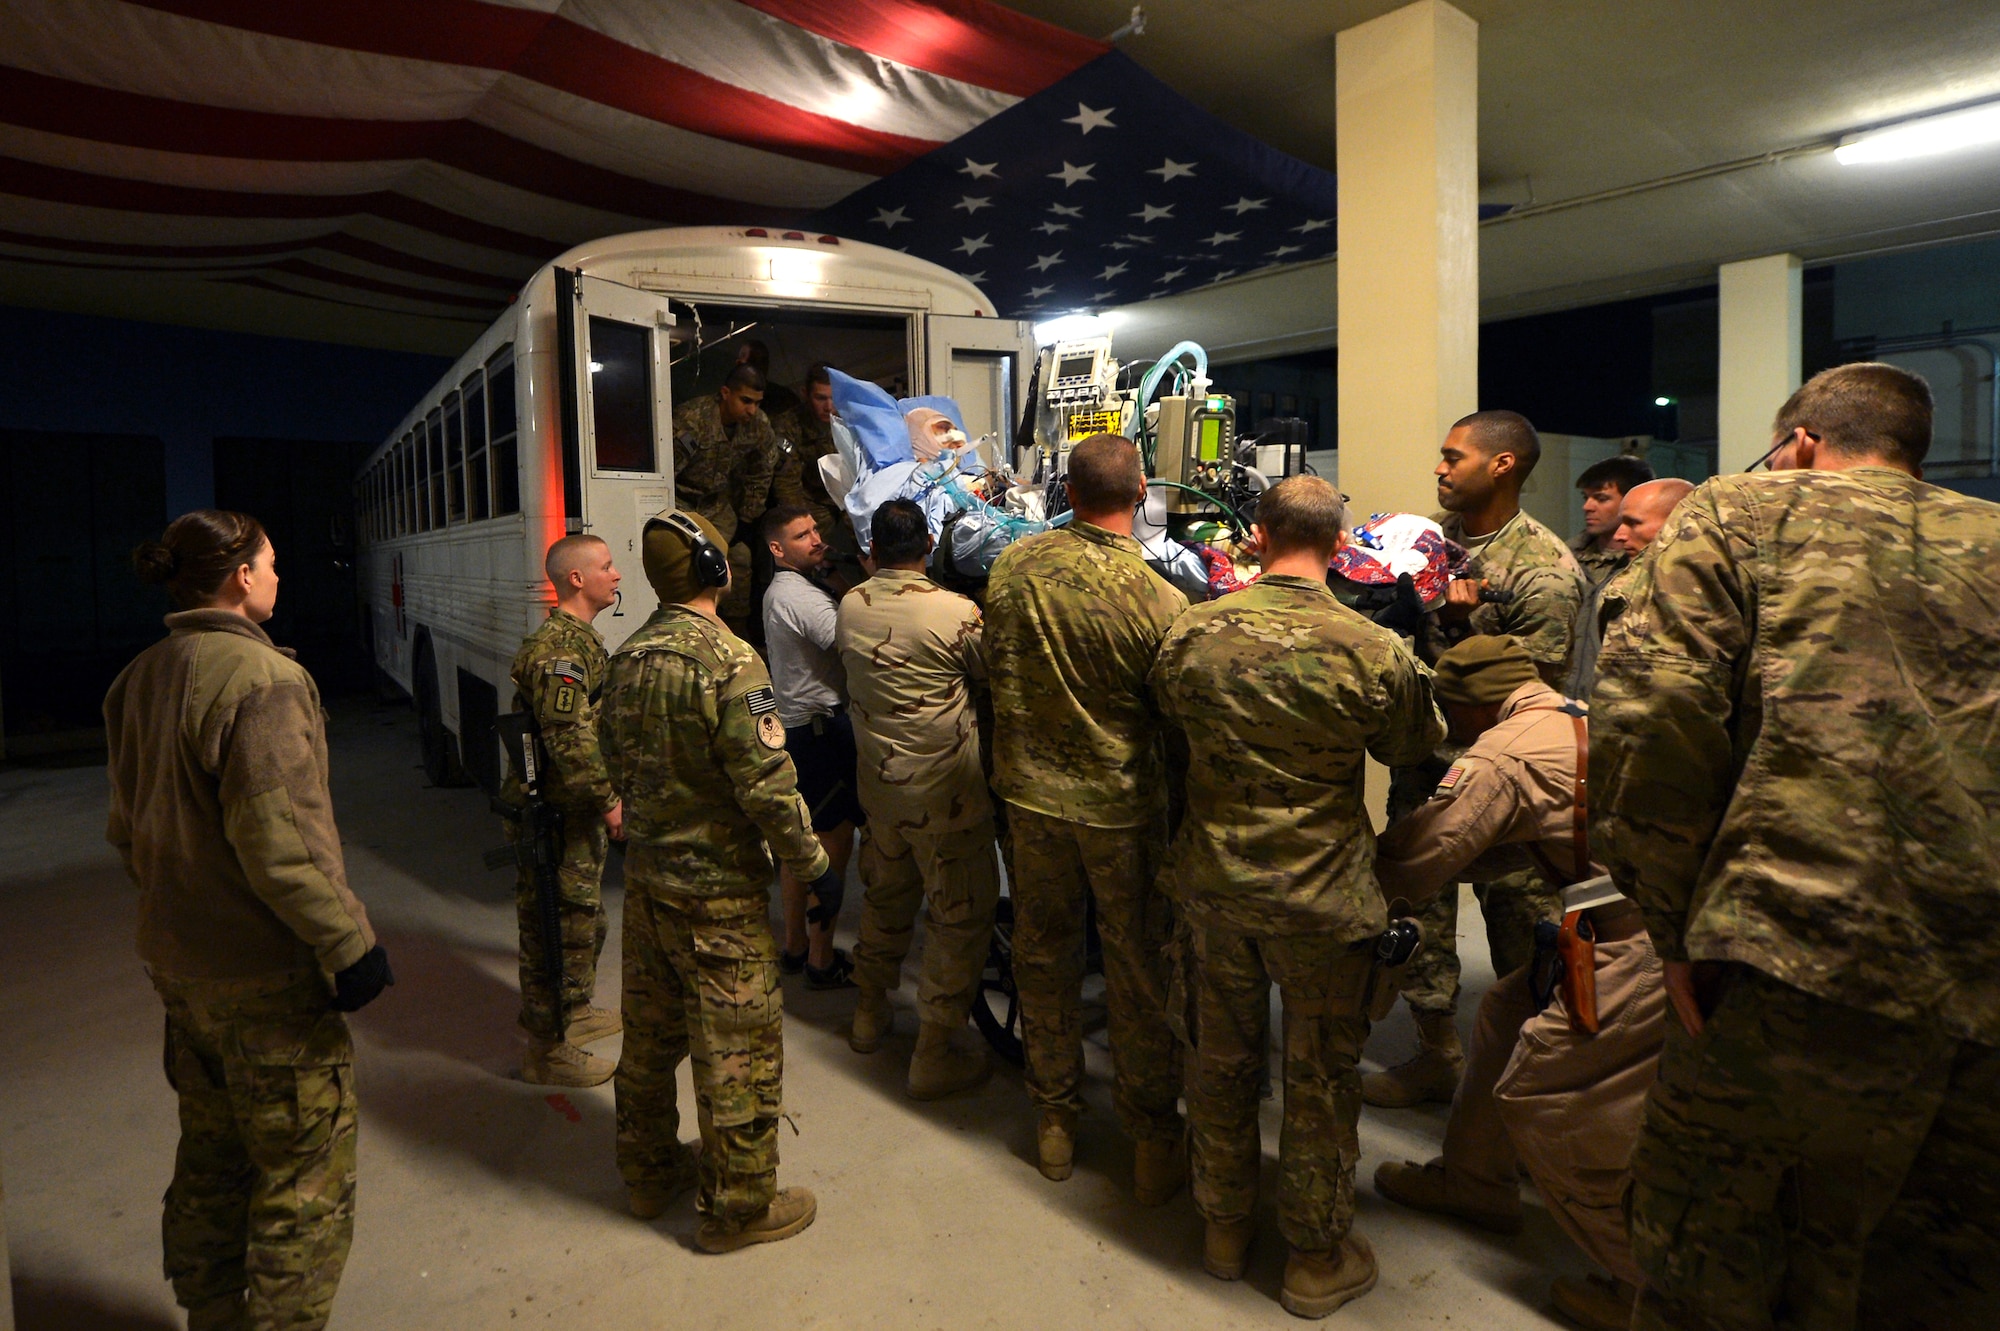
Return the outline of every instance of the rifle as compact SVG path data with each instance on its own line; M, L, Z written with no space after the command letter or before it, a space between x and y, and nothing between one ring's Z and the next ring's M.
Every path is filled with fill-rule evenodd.
M532 713L516 712L499 717L493 725L520 778L524 801L519 807L494 797L492 811L517 824L519 830L510 851L489 853L489 867L499 867L494 858L509 855L517 865L531 874L534 886L536 913L543 950L543 964L556 1012L559 1041L567 1027L568 1010L563 996L564 980L559 869L563 856L563 815L543 797L541 777L546 761L538 728Z

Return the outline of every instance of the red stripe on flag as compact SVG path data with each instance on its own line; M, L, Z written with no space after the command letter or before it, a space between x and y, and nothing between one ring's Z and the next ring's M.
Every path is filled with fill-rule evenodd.
M784 22L862 51L945 77L1021 97L1032 96L1111 49L1107 44L981 0L738 0L743 4Z
M169 245L102 242L46 236L0 229L0 243L71 253L119 257L198 260L298 255L317 248L372 264L463 285L484 287L513 295L528 275L506 276L470 270L427 259L337 231L295 240L227 245Z
M269 267L267 271L294 275L318 281L335 283L407 299L485 311L495 314L507 304L504 300L442 292L390 282L324 266L304 259L289 259Z
M134 0L149 7L264 34L389 55L504 70L594 102L711 137L857 172L884 176L941 145L937 142L867 129L734 86L620 42L567 19L465 0L362 0L340 5L270 5L248 0ZM480 32L489 23L499 25L499 33Z
M408 316L408 311L372 301L360 300L343 300L321 293L304 291L260 277L242 277L209 279L220 284L236 285L280 293L297 299L318 301L377 312ZM466 324L472 327L483 327L487 320L468 319L458 314L433 313L421 316ZM345 287L352 284L340 283Z
M466 243L545 261L566 247L562 242L520 233L473 220L437 207L386 191L352 195L273 194L210 189L119 179L0 156L0 192L59 202L133 212L175 215L250 218L322 219L367 214Z
M573 203L650 219L685 223L738 224L750 219L783 224L789 219L746 204L673 188L587 164L468 121L367 120L302 116L201 105L103 88L15 69L0 81L0 122L101 142L186 154L256 160L360 162L423 158L501 183Z

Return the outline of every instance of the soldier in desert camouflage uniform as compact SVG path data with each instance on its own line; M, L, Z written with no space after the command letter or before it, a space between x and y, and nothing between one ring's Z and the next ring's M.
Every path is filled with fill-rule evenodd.
M699 513L720 531L732 570L732 582L720 605L724 621L741 637L756 617L752 594L752 553L749 541L756 539L756 524L772 501L773 484L785 452L761 407L766 385L762 374L745 362L733 367L716 394L693 398L676 409L673 422L675 495L684 510Z
M987 593L985 642L995 709L994 784L1007 803L1013 850L1014 965L1020 1000L1027 1086L1037 1108L1040 1169L1052 1179L1071 1173L1076 1117L1082 1106L1081 978L1087 901L1094 900L1103 947L1117 1114L1136 1143L1135 1190L1148 1205L1166 1201L1184 1176L1178 1048L1166 1021L1164 948L1172 931L1170 908L1153 881L1165 840L1166 781L1161 730L1144 683L1162 637L1188 602L1147 565L1131 531L1133 510L1143 497L1145 480L1131 441L1104 433L1079 442L1071 455L1068 481L1076 520L1013 544L994 563Z
M1644 911L1675 1015L1633 1163L1628 1209L1635 1257L1646 1277L1632 1325L1641 1328L1968 1328L2000 1325L2000 833L2000 507L1922 483L1917 474L1931 438L1931 396L1922 379L1886 364L1829 369L1801 388L1778 414L1770 474L1717 477L1683 500L1608 617L1592 719L1593 839L1619 885Z
M1431 661L1449 644L1473 635L1511 636L1526 650L1545 683L1560 689L1569 665L1572 629L1582 602L1585 580L1566 543L1520 508L1520 490L1541 455L1538 437L1530 423L1514 412L1486 410L1456 422L1442 444L1436 474L1441 513L1435 515L1448 538L1467 548L1471 558L1462 576L1452 582L1436 623L1427 626L1423 650ZM1433 897L1420 911L1427 944L1410 966L1403 992L1418 1026L1420 1050L1412 1062L1364 1078L1364 1097L1372 1106L1401 1107L1427 1100L1450 1102L1464 1059L1455 1026L1460 970L1457 946L1459 896L1454 886ZM1557 890L1533 870L1522 870L1476 886L1496 975L1507 974L1532 960L1534 925L1560 915ZM1426 800L1461 747L1446 745L1427 762L1398 771L1393 777L1389 814L1391 822Z
M913 1098L932 1099L979 1084L991 1070L984 1045L969 1045L966 1023L986 963L999 887L992 812L984 774L974 701L985 679L980 610L970 600L932 583L922 570L932 542L923 510L908 499L881 504L871 519L873 575L842 600L836 639L847 679L859 753L859 790L871 833L863 858L865 905L855 957L855 977L860 993L849 1043L860 1053L877 1047L890 1026L889 992L897 988L920 904L927 915L919 999L921 1030L905 1086Z
M1337 603L1324 574L1342 536L1345 512L1338 492L1317 476L1285 479L1262 498L1255 530L1265 571L1253 586L1182 614L1164 642L1150 678L1160 712L1189 740L1188 808L1161 879L1189 921L1196 961L1197 1050L1188 1092L1195 1202L1207 1222L1205 1265L1223 1279L1239 1278L1251 1232L1260 1163L1258 1101L1268 1071L1270 986L1277 984L1283 1001L1284 1128L1280 1147L1279 1226L1292 1249L1282 1300L1296 1315L1321 1317L1374 1286L1375 1260L1366 1240L1351 1232L1361 1087L1356 1062L1369 1027L1363 1003L1386 907L1373 877L1374 839L1362 802L1364 757L1408 765L1429 752L1446 734L1427 672L1392 634Z
M569 535L550 546L544 567L559 599L545 620L522 644L509 672L516 689L513 708L533 714L549 764L542 781L544 797L563 815L563 855L558 873L563 982L561 995L550 991L534 873L523 866L517 886L521 1023L531 1036L522 1076L530 1083L586 1087L609 1080L616 1065L581 1048L620 1031L618 1014L593 1005L597 962L607 933L600 888L609 838L623 839L622 810L599 751L596 714L606 660L604 643L590 621L615 601L620 576L601 538ZM517 805L524 799L518 773L511 761L502 799Z
M694 1160L679 1140L675 1069L691 1055L700 1133L697 1244L711 1253L789 1237L812 1223L817 1207L809 1190L776 1188L778 1118L781 1110L782 1032L778 950L768 922L773 852L812 887L814 919L838 915L840 890L799 795L767 671L751 648L724 628L714 608L728 580L718 531L706 521L674 510L648 522L643 539L645 569L661 606L609 661L600 724L604 757L613 783L624 798L629 846L622 941L625 1043L616 1083L618 1162L635 1215L656 1218L695 1175Z

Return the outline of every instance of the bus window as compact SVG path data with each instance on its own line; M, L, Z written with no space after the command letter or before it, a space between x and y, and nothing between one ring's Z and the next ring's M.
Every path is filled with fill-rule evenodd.
M590 374L596 467L600 470L651 472L655 467L651 331L645 327L592 315L589 320Z
M429 524L433 529L445 527L446 522L445 497L445 459L443 431L441 421L441 409L433 409L427 418L426 424L429 441Z
M466 489L470 507L470 518L475 522L490 516L490 500L487 466L486 408L482 373L476 371L462 386L467 454L466 469Z
M432 528L432 510L430 497L431 471L430 437L427 425L420 419L413 433L413 453L415 465L413 476L415 484L416 530L422 532Z
M520 490L515 389L515 368L511 359L511 348L506 348L488 364L488 386L490 454L494 493L494 512L496 516L517 513L520 509Z
M448 518L454 524L465 522L466 504L464 480L465 449L460 394L454 391L446 400L443 417L443 427L445 438L445 469Z
M399 443L397 450L398 515L397 520L399 534L407 535L414 531L414 513L411 436L406 435Z

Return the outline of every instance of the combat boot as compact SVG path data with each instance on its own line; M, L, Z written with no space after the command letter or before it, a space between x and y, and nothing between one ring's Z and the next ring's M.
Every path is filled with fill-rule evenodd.
M871 1053L878 1049L892 1028L894 1014L885 991L860 985L849 1037L850 1048L859 1053Z
M1608 1276L1593 1274L1582 1280L1559 1276L1551 1285L1551 1300L1557 1310L1576 1323L1593 1331L1621 1331L1630 1325L1637 1291L1634 1286Z
M1076 1132L1076 1115L1069 1111L1044 1109L1039 1115L1037 1129L1038 1168L1045 1178L1055 1181L1066 1180L1072 1175Z
M1453 1014L1421 1012L1415 1014L1421 1045L1416 1057L1397 1067L1362 1077L1362 1098L1368 1105L1384 1108L1410 1107L1428 1101L1450 1104L1462 1071L1465 1057L1459 1039Z
M1309 1253L1293 1248L1284 1273L1280 1302L1287 1312L1302 1318L1315 1319L1327 1317L1346 1303L1371 1291L1378 1279L1378 1266L1370 1245L1365 1238L1351 1231L1332 1252Z
M1134 1168L1134 1198L1140 1205L1149 1207L1162 1205L1173 1198L1186 1180L1187 1168L1185 1133L1177 1137L1140 1140L1135 1145Z
M622 1020L619 1012L591 1005L573 1011L566 1032L566 1039L571 1045L579 1047L622 1032Z
M523 1062L522 1079L532 1084L578 1088L596 1087L607 1081L615 1074L617 1063L588 1053L567 1042L531 1039Z
M949 1025L925 1020L922 1024L907 1075L906 1093L915 1100L935 1100L986 1082L992 1071L992 1059L983 1047L966 1048L964 1028L955 1029Z
M203 1303L187 1312L188 1331L248 1331L246 1296L242 1291Z
M731 1222L719 1217L710 1217L703 1220L696 1234L696 1245L708 1253L723 1253L756 1244L778 1241L795 1235L811 1225L816 1217L816 1199L811 1191L802 1187L780 1189L773 1200L764 1210L742 1222Z
M699 1182L699 1151L683 1149L681 1161L665 1179L635 1186L628 1185L628 1208L636 1218L650 1222L664 1214L675 1198Z
M1208 1274L1222 1280L1233 1281L1242 1279L1247 1263L1247 1250L1254 1232L1254 1221L1247 1218L1234 1222L1207 1221L1204 1234L1203 1265Z
M1519 1234L1523 1226L1523 1209L1517 1193L1475 1189L1447 1169L1441 1157L1421 1165L1413 1161L1382 1163L1374 1175L1376 1191L1387 1199L1418 1210L1454 1216L1494 1232L1507 1235Z

